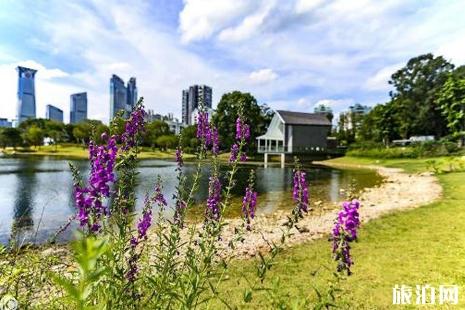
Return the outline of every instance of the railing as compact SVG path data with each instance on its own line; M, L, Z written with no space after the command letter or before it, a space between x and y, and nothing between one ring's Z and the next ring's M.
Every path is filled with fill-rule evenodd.
M258 153L283 153L288 152L287 147L279 146L267 146L269 147L263 146L259 146L258 149Z
M258 146L258 153L281 153L304 154L335 154L344 153L344 151L339 149L319 147L312 146L306 147L300 147L294 146L292 149L286 146L285 147L281 146L277 147L278 146Z

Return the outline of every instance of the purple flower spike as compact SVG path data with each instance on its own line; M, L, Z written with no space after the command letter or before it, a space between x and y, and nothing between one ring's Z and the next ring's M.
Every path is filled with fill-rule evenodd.
M178 167L182 167L184 163L183 160L183 153L181 148L179 146L176 150L175 157L176 155L176 161L178 165Z
M207 146L211 145L212 141L212 135L210 127L208 120L208 113L206 112L199 112L197 116L197 138L204 142L205 146Z
M144 118L146 113L142 105L138 105L136 109L132 112L129 119L126 123L125 127L125 131L122 135L121 139L123 146L123 150L128 150L136 145L137 135L144 131L145 123Z
M338 263L337 271L341 272L346 270L349 276L351 273L350 268L353 264L353 262L350 253L350 243L357 239L357 233L360 226L359 212L358 211L360 204L356 199L352 201L347 201L343 203L342 209L338 214L338 216L332 231L333 248L334 258Z
M248 140L250 137L250 129L249 125L245 124L241 117L238 117L236 121L236 140L240 141L243 140Z
M237 144L233 144L231 148L229 163L230 161L231 163L236 161L237 159L237 158L239 151L239 145Z
M250 185L246 188L246 192L242 202L242 211L246 225L246 229L250 231L251 229L251 219L253 219L255 215L255 211L257 200L257 192L254 192L252 186Z
M308 194L308 185L306 179L306 172L299 170L295 170L293 178L293 200L297 203L298 207L299 215L303 212L308 212L308 205L309 201Z
M114 170L118 149L116 145L116 137L113 136L107 140L107 144L98 146L92 141L89 144L89 156L91 163L91 169L89 179L88 186L83 188L77 185L75 187L75 202L78 209L77 216L81 227L88 225L91 232L98 232L101 226L99 222L103 215L109 216L109 209L103 205L102 200L110 196L110 186L115 180ZM102 137L106 139L107 137Z
M221 192L222 184L217 176L211 176L209 184L209 194L207 199L206 220L217 221L220 219L221 212L220 208Z
M212 142L212 152L214 155L218 155L219 153L219 137L217 128L213 128L211 132Z

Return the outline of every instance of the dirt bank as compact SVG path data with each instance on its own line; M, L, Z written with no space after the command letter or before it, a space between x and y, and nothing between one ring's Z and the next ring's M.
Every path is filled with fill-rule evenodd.
M361 203L360 216L363 223L387 213L413 208L433 202L441 197L442 189L434 176L430 174L407 174L400 169L375 166L358 166L362 168L375 169L386 181L377 187L365 189L359 198ZM279 213L273 218L257 217L253 226L253 231L246 234L244 243L236 244L236 250L227 252L235 257L244 258L255 256L257 252L269 248L267 242L279 243L284 229L282 225L286 220L286 213ZM291 231L293 233L286 243L287 246L322 237L330 232L338 211L334 210L318 215L309 214L298 224L299 230L295 229ZM240 220L231 220L226 227L223 240L225 248L234 233L234 227L240 224ZM354 165L345 165L347 167L358 168ZM341 165L332 165L336 167L344 167Z

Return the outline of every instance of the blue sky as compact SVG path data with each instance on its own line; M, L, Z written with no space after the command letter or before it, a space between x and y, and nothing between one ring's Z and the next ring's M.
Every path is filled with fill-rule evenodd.
M337 112L356 102L369 105L384 102L388 99L389 86L386 81L393 72L404 65L409 58L428 52L443 56L457 65L465 64L465 1L336 0L332 1L316 0L230 0L74 1L25 1L3 0L0 5L0 117L14 118L17 88L15 67L20 64L38 69L36 84L38 116L44 117L46 104L53 104L63 109L67 120L69 112L69 95L74 92L88 91L90 117L108 122L109 108L109 79L114 72L127 81L132 76L136 76L140 95L144 96L147 107L159 113L180 115L181 89L195 83L207 84L213 87L215 106L224 92L238 90L251 92L260 102L269 104L272 108L302 111L313 111L314 106L320 103L328 104Z

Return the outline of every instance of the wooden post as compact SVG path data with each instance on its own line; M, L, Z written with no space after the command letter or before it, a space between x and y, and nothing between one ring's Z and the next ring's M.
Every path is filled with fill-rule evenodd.
M284 168L285 166L285 153L281 153L281 168Z
M268 153L264 153L264 168L267 168L268 166Z

